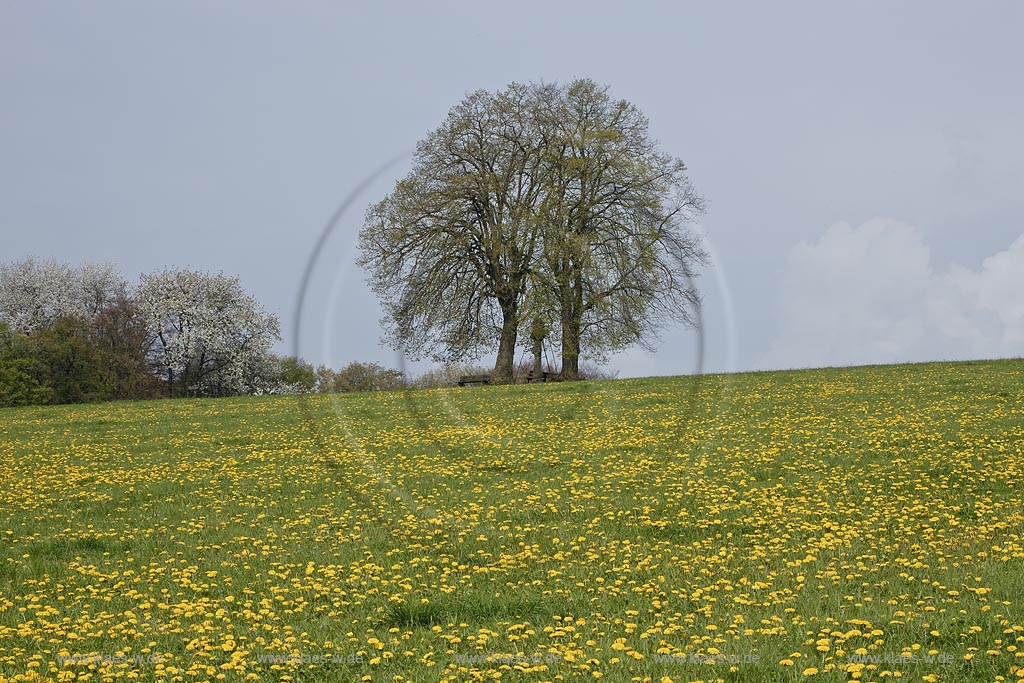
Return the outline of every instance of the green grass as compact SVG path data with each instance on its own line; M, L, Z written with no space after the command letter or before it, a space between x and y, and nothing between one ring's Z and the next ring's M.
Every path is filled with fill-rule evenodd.
M993 361L314 397L266 397L0 409L0 682L30 680L552 681L561 680L880 681L884 679L962 681L1016 680L1024 666L1024 361Z

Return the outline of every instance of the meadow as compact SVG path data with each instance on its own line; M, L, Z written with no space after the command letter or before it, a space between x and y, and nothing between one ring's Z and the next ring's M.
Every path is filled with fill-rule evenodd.
M0 681L641 681L1024 681L1024 361L996 361L327 396L158 401L0 410Z

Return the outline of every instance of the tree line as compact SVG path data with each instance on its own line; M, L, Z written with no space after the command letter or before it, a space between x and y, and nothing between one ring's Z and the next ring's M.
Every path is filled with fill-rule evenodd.
M213 397L250 394L387 390L405 387L403 373L371 363L352 363L339 371L271 353L273 345L280 340L279 320L245 292L237 278L188 270L165 270L144 275L134 287L110 264L86 264L77 268L53 260L41 261L30 259L0 265L0 406L73 403L93 401L169 397Z
M218 397L236 395L363 392L452 386L461 374L479 374L483 369L467 365L436 368L417 377L374 363L354 361L337 370L292 356L279 356L270 349L281 339L278 320L242 289L238 278L188 270L166 270L143 275L134 287L110 264L87 264L77 267L51 260L28 259L0 265L0 407L179 397ZM594 367L584 367L584 375L595 378L611 377ZM529 369L520 364L516 375L524 382Z
M444 362L472 360L497 349L491 381L505 383L513 380L515 350L519 345L532 351L537 372L546 346L558 346L562 379L578 379L583 355L600 360L633 344L651 348L660 329L670 321L693 325L699 298L694 282L697 267L707 261L700 241L689 226L704 211L704 201L691 184L682 161L659 150L639 109L591 80L576 80L569 84L513 84L498 93L475 91L450 111L445 121L417 145L411 172L386 197L369 208L360 236L360 261L385 309L385 340L414 359L429 357Z

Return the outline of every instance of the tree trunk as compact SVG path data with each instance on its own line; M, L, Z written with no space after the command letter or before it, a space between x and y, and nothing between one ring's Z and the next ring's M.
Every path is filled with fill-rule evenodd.
M514 356L519 322L518 317L518 301L500 302L502 311L503 321L495 367L491 377L491 384L509 384L513 383Z
M542 357L543 351L543 342L547 332L543 323L539 318L535 318L532 325L531 333L533 360L533 366L532 373L534 377L542 377L543 373L543 361Z
M562 364L560 376L563 381L575 381L580 379L579 368L582 304L582 277L577 274L571 289L563 299L561 315L562 339Z
M565 381L574 381L579 379L579 350L578 329L573 330L572 316L563 316L562 321L561 366L560 378Z

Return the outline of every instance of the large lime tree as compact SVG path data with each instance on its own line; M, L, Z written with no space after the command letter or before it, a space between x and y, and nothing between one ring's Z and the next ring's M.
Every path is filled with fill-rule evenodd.
M385 308L385 337L413 358L428 356L440 361L465 360L498 349L492 381L511 382L517 340L523 337L536 352L539 332L560 340L563 378L577 379L581 354L599 357L634 344L648 345L666 320L692 321L698 297L694 282L697 267L706 258L689 224L703 211L703 200L690 183L683 162L660 151L649 135L646 118L630 103L612 98L607 88L585 79L568 84L513 84L500 93L474 92L451 111L443 124L419 143L411 172L384 199L369 208L360 237L360 260Z

